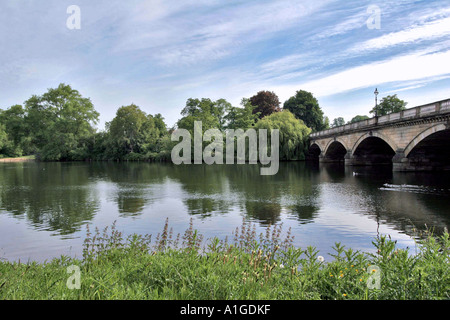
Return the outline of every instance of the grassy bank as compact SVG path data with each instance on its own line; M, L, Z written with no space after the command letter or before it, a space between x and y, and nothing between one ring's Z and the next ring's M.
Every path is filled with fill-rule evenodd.
M245 222L236 230L231 241L215 239L204 240L194 228L192 222L184 234L175 236L167 223L157 237L134 235L126 238L113 226L100 231L88 231L82 259L59 258L44 264L0 261L0 299L185 299L189 300L202 299L232 300L251 299L428 299L450 299L450 275L449 264L450 242L448 232L438 238L430 234L418 245L418 251L413 253L396 248L396 244L387 237L374 238L375 254L356 251L342 246L338 243L332 248L333 261L325 261L317 250L311 247L301 249L292 247L293 238L289 230L283 234L281 226L273 226L264 234L256 235L255 226ZM71 266L79 269L79 278L74 270ZM77 278L81 286L77 290Z

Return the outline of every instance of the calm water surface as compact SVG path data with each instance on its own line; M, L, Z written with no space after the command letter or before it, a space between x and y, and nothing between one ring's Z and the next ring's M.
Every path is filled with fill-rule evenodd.
M0 163L0 258L25 261L29 260L44 261L63 254L81 258L82 246L86 233L86 224L102 229L116 221L117 229L127 234L136 233L157 235L162 230L167 217L175 233L184 233L192 217L196 228L207 238L215 237L232 239L234 230L241 225L244 218L253 222L259 235L267 226L282 223L284 232L291 228L295 239L295 245L304 248L309 245L317 247L323 256L327 256L336 241L358 250L373 251L372 240L379 234L389 235L398 242L399 247L414 249L415 229L434 228L437 234L450 225L450 173L392 173L389 168L346 168L342 166L316 165L300 162L282 163L276 176L260 176L258 165L230 165L214 166L200 165L176 166L171 164L137 163Z

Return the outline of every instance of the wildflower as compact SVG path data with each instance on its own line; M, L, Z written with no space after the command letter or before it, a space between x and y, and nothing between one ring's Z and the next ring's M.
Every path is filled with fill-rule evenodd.
M346 297L348 295L344 293L343 296Z
M318 256L317 259L319 262L323 262L324 261L324 257L322 256Z
M279 267L281 268L284 268L284 265L282 264L281 263Z

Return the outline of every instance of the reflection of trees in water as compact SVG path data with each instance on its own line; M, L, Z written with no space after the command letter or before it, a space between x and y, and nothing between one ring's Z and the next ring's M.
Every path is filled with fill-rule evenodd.
M225 166L219 165L195 165L181 165L177 166L173 165L167 173L171 179L180 183L182 189L188 196L182 199L190 215L196 215L209 216L213 214L218 214L227 213L234 204L233 199L229 198L228 180L226 175Z
M223 214L227 213L230 206L229 202L222 200L208 198L202 197L204 198L189 198L184 200L184 202L187 207L189 213L193 215L200 215L205 217L208 216L212 216L212 214Z
M317 189L312 186L317 183L318 171L310 168L304 162L281 162L279 172L273 176L261 176L259 165L197 165L175 166L169 172L170 178L180 182L183 190L189 195L184 201L189 214L197 214L208 215L231 212L236 206L247 215L265 224L274 223L279 220L281 211L284 206L290 214L296 214L302 222L314 217L314 212L318 211L318 206L311 199L317 198Z
M314 214L319 208L315 201L318 197L317 193L318 189L313 186L317 183L317 172L309 169L305 163L301 162L281 162L279 172L273 176L261 176L257 170L255 174L246 184L242 183L232 183L233 186L244 186L240 191L247 200L246 205L246 213L252 217L258 219L263 223L268 224L272 224L280 220L280 213L284 208L289 214L297 216L302 222L312 221ZM232 175L237 179L239 179L239 175Z
M273 225L280 221L281 206L280 203L276 202L251 201L246 201L245 204L246 213L249 217L255 218L263 225Z
M317 217L317 213L319 210L319 206L313 204L309 205L305 205L297 204L295 205L289 206L287 207L289 212L294 215L298 215L298 219L301 224L305 224L311 222Z
M264 224L273 224L280 220L281 211L296 217L303 223L312 221L320 208L316 201L320 189L316 187L322 178L320 169L303 162L281 162L279 172L273 176L260 176L260 165L198 165L176 166L171 164L149 163L135 163L95 162L91 163L19 163L2 166L0 170L0 207L8 212L21 216L25 215L37 228L57 231L61 234L69 234L77 231L82 223L92 219L99 208L99 196L92 190L97 190L96 182L111 182L115 187L105 189L108 199L113 199L121 216L136 216L142 214L146 206L155 202L164 184L169 181L176 181L184 192L183 201L189 214L210 215L224 214L237 210ZM163 197L170 196L169 190Z
M139 216L143 213L143 209L148 203L145 198L141 197L133 192L118 192L116 200L118 207L119 212L121 217Z
M162 184L168 175L168 171L173 167L162 163L132 162L96 162L92 164L92 177L108 181L119 184L139 184L144 186L150 184Z
M97 197L88 186L89 178L88 167L83 165L73 165L61 163L35 164L23 163L15 163L0 167L0 208L19 217L25 216L38 229L54 231L62 235L70 234L79 230L83 222L92 219L98 209L98 201Z
M168 174L167 172L168 166L161 164L141 162L143 163L129 162L118 163L112 162L100 162L93 164L94 168L94 175L100 179L114 183L117 187L113 192L115 193L112 197L117 204L119 213L121 217L139 216L143 213L145 207L153 203L153 190L148 186L159 185L164 183Z

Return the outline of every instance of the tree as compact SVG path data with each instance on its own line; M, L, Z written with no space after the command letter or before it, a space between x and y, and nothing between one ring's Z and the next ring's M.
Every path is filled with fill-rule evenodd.
M0 116L0 122L4 124L5 131L7 132L10 141L9 146L9 156L19 156L31 154L34 150L32 149L31 144L30 133L26 124L25 118L26 114L24 108L20 105L14 105L9 108L3 112Z
M323 123L321 131L322 130L326 130L330 128L330 121L328 117L326 116L324 116L323 119Z
M332 128L337 127L345 125L345 121L343 117L337 117L339 118L335 118L333 121Z
M259 113L259 118L261 119L275 112L281 111L280 106L280 102L278 96L274 92L266 91L259 91L256 95L252 96L249 100L254 107L253 112L255 114Z
M5 127L3 123L1 121L0 124L0 159L2 156L2 154L6 153L4 150L4 149L8 142L8 136L5 130ZM0 114L1 116L1 112Z
M75 160L72 152L80 147L79 143L87 136L94 134L93 124L97 123L99 115L89 98L84 98L77 90L73 89L69 85L61 84L56 89L50 89L41 96L33 96L25 102L26 122L28 131L31 137L31 141L40 152L42 160Z
M228 112L225 116L226 123L226 129L241 129L245 130L250 128L254 126L259 118L259 113L253 113L255 107L251 104L250 99L244 98L241 102L242 107L233 107L229 108Z
M364 115L358 115L354 117L350 120L349 124L350 123L353 123L365 120L370 119L368 116Z
M296 95L288 99L284 104L283 109L287 110L294 114L296 118L302 120L307 127L311 128L313 132L324 130L326 126L324 115L322 111L316 98L309 92L301 90L296 92Z
M262 119L255 125L255 129L267 129L269 134L272 129L279 129L279 135L280 139L279 152L280 160L305 160L305 153L308 149L307 142L308 137L312 130L306 126L301 120L298 120L288 109L281 112L274 113Z
M389 96L383 98L378 105L379 106L374 107L370 112L378 116L383 116L388 114L393 113L399 112L406 109L407 102L404 101L398 98L396 94L394 95L387 95Z
M224 99L220 99L215 102L208 98L196 99L191 98L187 100L186 105L181 112L183 118L178 121L178 128L193 129L193 121L202 121L204 129L216 128L222 130L225 125L225 112L231 108L231 104Z
M196 99L191 98L187 100L185 108L181 112L182 118L178 120L177 127L189 130L193 137L194 123L196 121L202 121L202 133L209 129L217 129L222 130L225 128L225 124L227 120L226 116L226 112L232 109L232 105L224 99L220 99L215 102L208 98Z
M167 128L167 126L162 115L158 113L159 114L155 114L153 117L155 123L155 127L159 130L159 134L162 135L166 135L168 131Z
M116 111L116 116L111 122L106 125L110 135L111 145L113 149L113 154L120 159L126 155L132 153L140 153L141 149L142 128L147 120L147 116L139 107L134 104L127 106L123 106Z
M160 114L152 115L148 115L135 104L132 104L127 106L123 106L117 110L115 118L106 124L107 134L108 134L105 151L105 157L111 159L117 159L140 160L153 159L158 152L161 151L162 140L167 134L167 128L163 118Z
M163 137L167 136L168 131L165 123L163 118L161 114L156 114L155 116L147 115L147 118L143 125L142 130L142 142L141 140L142 149L148 157L155 158L156 154L162 151L163 147L162 141Z

